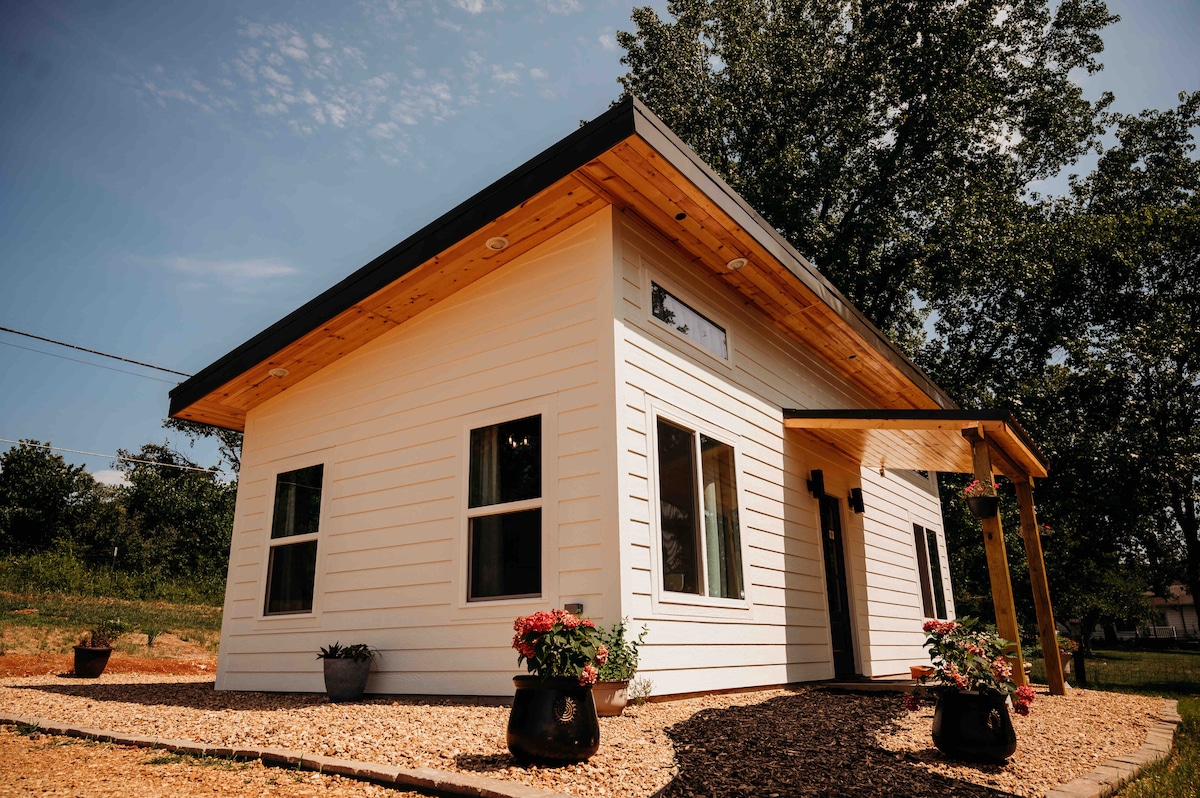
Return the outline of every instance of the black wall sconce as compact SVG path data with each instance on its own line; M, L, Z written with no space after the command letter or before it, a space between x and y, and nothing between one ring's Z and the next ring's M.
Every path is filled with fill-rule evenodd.
M823 476L823 471L819 469L810 471L810 477L807 481L807 486L809 491L813 496L818 498L825 495L825 490Z
M863 514L865 510L863 495L861 487L857 487L850 490L849 499L849 505L853 512L857 514Z

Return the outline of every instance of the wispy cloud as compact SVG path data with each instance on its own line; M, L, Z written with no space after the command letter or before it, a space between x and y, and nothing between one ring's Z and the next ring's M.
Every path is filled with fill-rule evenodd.
M216 286L239 292L253 291L278 280L299 273L297 269L277 259L211 260L183 257L170 257L163 260L164 265L172 271L189 276L196 287Z
M539 4L546 8L550 12L556 14L565 15L581 11L583 7L580 0L538 0Z
M213 66L216 74L172 74L160 66L142 80L138 92L161 108L182 103L210 113L250 113L271 134L284 130L303 137L325 132L338 133L354 158L374 153L390 164L407 151L413 126L441 123L490 94L519 94L526 81L543 82L550 80L546 69L530 69L520 62L500 62L486 56L488 41L475 31L439 34L441 38L466 36L472 48L456 63L422 57L422 48L430 46L427 34L441 23L456 27L468 18L503 9L500 0L458 0L430 5L412 0L359 0L364 17L362 25L314 30L283 22L244 21L236 31L235 46ZM580 0L538 0L553 13L576 11ZM548 88L543 84L535 89L544 95Z
M613 34L605 32L598 36L598 41L603 50L608 51L615 51L617 48L617 44L613 35Z
M117 470L106 469L91 472L92 477L98 482L105 485L116 486L124 486L130 484L128 479L125 473Z

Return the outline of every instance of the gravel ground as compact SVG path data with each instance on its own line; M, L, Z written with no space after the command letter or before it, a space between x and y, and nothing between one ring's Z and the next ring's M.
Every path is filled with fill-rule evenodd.
M210 678L107 673L98 683L50 676L0 679L0 710L120 731L228 745L255 744L402 766L464 771L579 795L620 796L878 795L957 796L1040 795L1051 786L1086 773L1106 758L1138 749L1163 706L1161 699L1077 690L1062 698L1040 693L1029 717L1013 716L1020 748L1005 767L950 764L930 744L931 710L906 714L897 695L838 693L812 688L711 696L630 707L622 717L601 719L601 750L587 763L557 768L517 767L508 755L504 739L508 708L499 703L381 697L354 705L330 705L323 695L215 692Z

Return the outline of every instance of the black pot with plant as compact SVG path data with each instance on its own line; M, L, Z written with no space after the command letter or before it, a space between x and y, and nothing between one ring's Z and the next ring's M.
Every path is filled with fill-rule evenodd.
M74 675L80 678L98 678L106 668L116 640L126 629L125 624L117 619L110 618L99 622L90 630L84 633L74 649Z
M324 677L327 694L331 702L338 703L360 701L364 695L371 664L378 652L365 643L341 646L339 641L330 646L321 648L316 658L323 660Z

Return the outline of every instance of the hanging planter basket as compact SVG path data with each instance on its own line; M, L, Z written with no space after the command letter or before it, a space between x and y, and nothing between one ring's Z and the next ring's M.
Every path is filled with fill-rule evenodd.
M995 517L998 511L999 497L995 495L982 495L980 496L970 496L966 497L966 501L973 516L978 519L983 519Z

